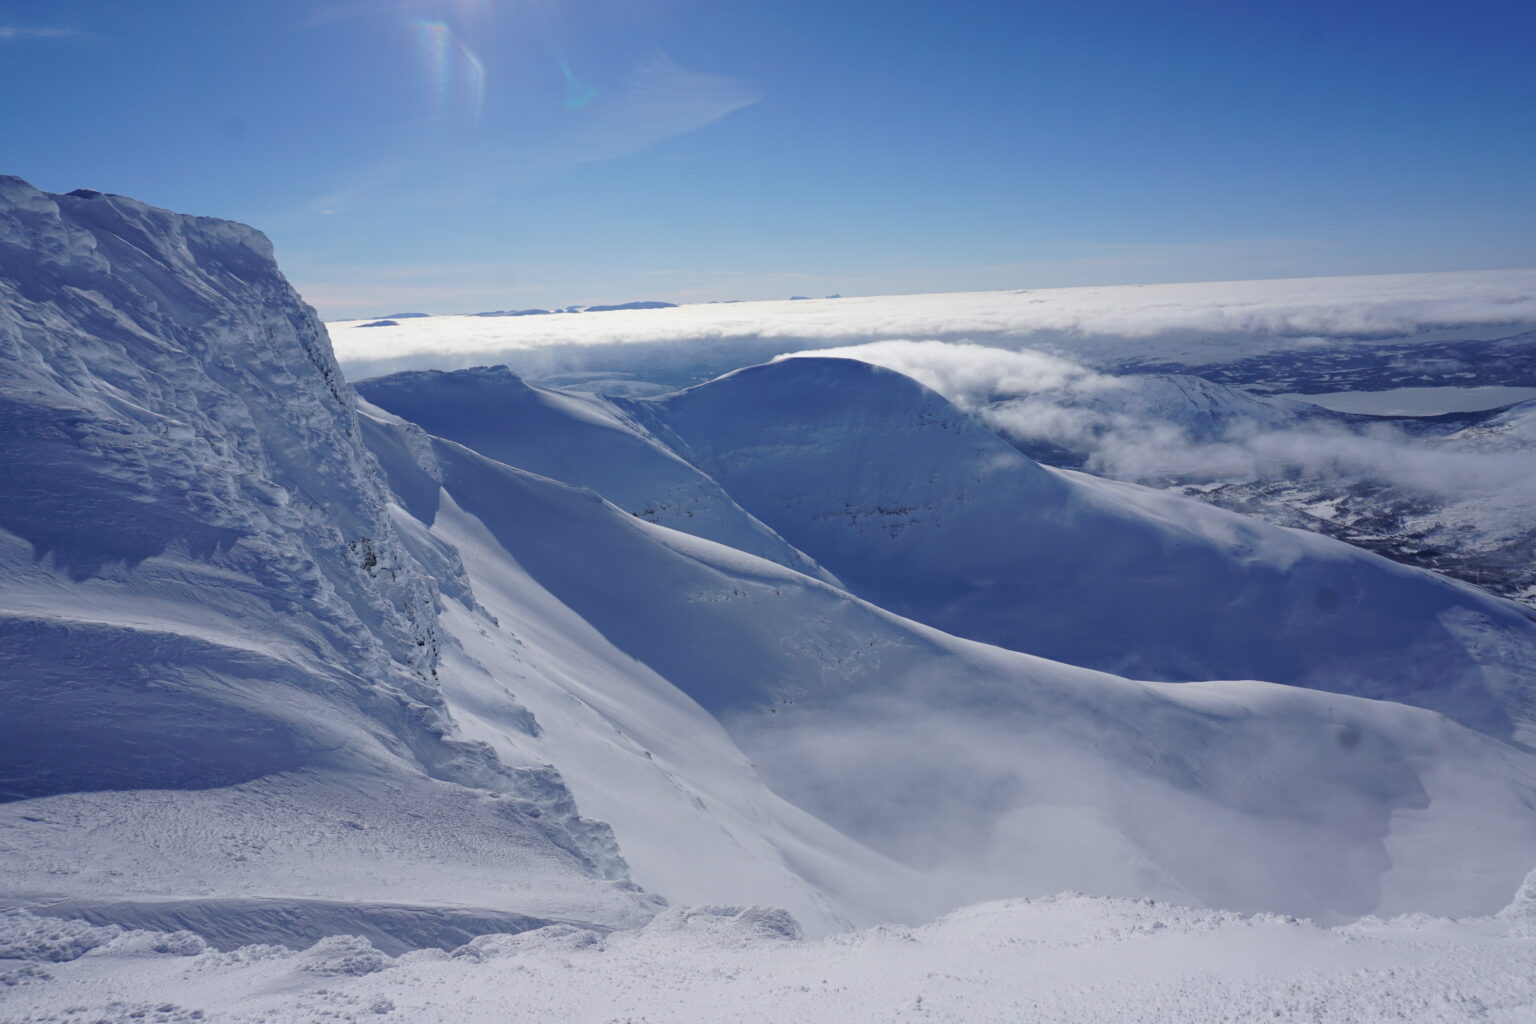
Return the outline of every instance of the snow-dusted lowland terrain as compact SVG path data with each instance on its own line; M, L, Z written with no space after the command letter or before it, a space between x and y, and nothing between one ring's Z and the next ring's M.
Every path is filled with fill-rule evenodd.
M1536 273L668 307L649 302L560 316L397 317L369 329L321 323L279 273L266 239L253 229L88 191L55 196L0 177L0 1019L31 1022L817 1020L1532 1020L1536 1011L1536 615L1488 589L1326 535L1187 496L1318 441L1402 453L1396 487L1445 465L1480 467L1464 522L1520 522L1519 492L1500 471L1532 456L1526 408L1409 428L1276 397L1327 377L1328 352L1385 387L1401 350L1488 346L1528 355ZM1243 391L1196 364L1280 365L1290 368ZM1181 463L1150 470L1136 440ZM1336 461L1313 471L1330 482L1354 471Z

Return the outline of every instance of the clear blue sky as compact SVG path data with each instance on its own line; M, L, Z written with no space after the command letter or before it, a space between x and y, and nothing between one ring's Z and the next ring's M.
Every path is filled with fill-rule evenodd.
M0 0L0 168L53 191L98 187L180 210L241 219L268 231L291 278L325 316L451 311L654 298L685 300L1536 266L1536 5L1527 0L946 3L899 0L448 0L414 3L397 0Z

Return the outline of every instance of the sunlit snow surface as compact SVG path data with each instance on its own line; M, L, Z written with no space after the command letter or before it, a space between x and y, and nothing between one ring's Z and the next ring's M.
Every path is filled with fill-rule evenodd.
M1364 922L1331 931L1291 918L1240 916L1141 901L1064 897L975 905L918 928L884 926L816 941L798 940L791 922L767 908L695 908L665 912L639 932L606 934L567 927L479 938L450 951L426 950L392 958L355 939L331 938L303 952L258 946L218 953L188 934L126 933L35 919L0 917L0 955L36 956L32 962L0 960L8 1019L59 1024L319 1023L374 1020L435 1024L603 1024L615 1021L780 1022L798 1024L904 1021L1108 1024L1211 1021L1295 1024L1378 1021L1521 1024L1536 1016L1536 941L1529 922L1514 916L1456 921L1422 918Z

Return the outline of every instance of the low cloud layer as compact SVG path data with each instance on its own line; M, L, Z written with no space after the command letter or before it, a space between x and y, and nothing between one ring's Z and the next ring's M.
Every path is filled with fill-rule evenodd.
M1255 683L1182 684L1165 694L1198 712L1187 716L1148 693L1139 713L1157 717L1156 728L1134 729L1114 700L1093 708L1095 686L1086 686L1066 704L996 701L969 708L955 699L953 678L892 680L886 691L811 711L797 708L732 721L730 729L773 788L847 833L929 876L941 900L968 901L1073 890L1312 916L1323 921L1480 901L1491 910L1506 901L1527 869L1523 853L1514 854L1499 883L1480 895L1447 882L1449 863L1425 870L1450 847L1402 842L1390 856L1387 841L1399 810L1423 810L1445 792L1430 794L1393 733L1396 712L1360 700L1331 707L1306 692ZM1443 829L1453 845L1464 841L1464 824L1443 818L1427 830ZM1456 738L1452 758L1483 756ZM1250 768L1259 759L1274 770L1255 775ZM1394 869L1404 874L1383 887Z
M1199 479L1296 473L1388 482L1433 494L1452 495L1516 484L1536 490L1529 451L1480 452L1428 442L1393 424L1340 417L1303 402L1262 397L1196 379L1162 375L1113 375L1098 372L1051 353L929 341L893 341L792 353L781 358L826 356L858 359L901 372L935 390L1014 441L1052 443L1083 454L1085 469L1114 478L1143 481L1187 476Z
M653 353L663 352L667 362L719 373L785 351L907 338L961 341L994 347L1051 349L1091 366L1106 367L1139 361L1217 363L1274 351L1298 351L1392 340L1411 342L1503 337L1536 327L1536 270L864 297L791 301L695 304L667 310L499 319L434 317L391 328L359 332L339 323L331 332L343 368L353 379L401 370L504 363L526 373L554 364L564 370L631 369L620 362L654 363ZM490 308L515 306L487 301Z

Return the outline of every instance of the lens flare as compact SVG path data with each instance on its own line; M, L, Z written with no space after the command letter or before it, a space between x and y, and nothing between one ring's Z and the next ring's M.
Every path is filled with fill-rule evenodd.
M568 109L576 109L586 106L595 98L597 92L595 88L580 80L571 69L566 61L562 60L560 66L565 82L565 93L564 106Z
M457 39L449 25L441 21L417 20L413 26L418 39L427 78L427 85L434 113L439 118L462 116L473 122L479 122L484 102L486 78L484 64L474 52Z

